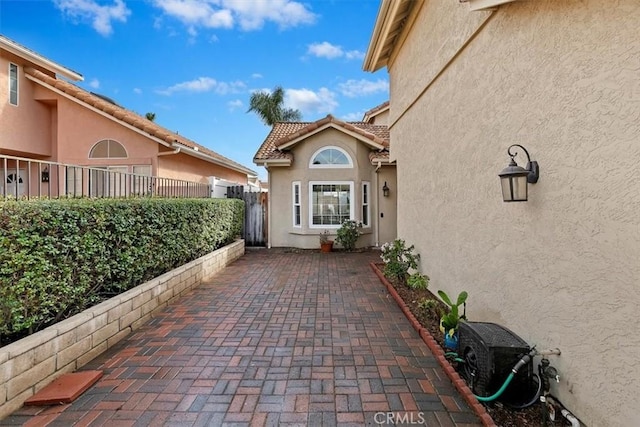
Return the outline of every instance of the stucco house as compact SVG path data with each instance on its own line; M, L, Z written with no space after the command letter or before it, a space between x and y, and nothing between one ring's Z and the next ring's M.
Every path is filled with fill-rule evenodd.
M157 124L119 105L109 98L85 90L71 83L83 80L82 75L50 60L10 39L0 34L0 155L12 156L82 166L89 166L106 170L211 184L212 178L245 185L257 179L257 173L250 169ZM38 193L36 188L26 188L44 184L39 177L40 171L21 162L19 166L20 192ZM81 174L69 174L62 180L60 193L69 193L71 187L81 185ZM6 166L10 171L8 179L14 179L16 162L9 161ZM0 176L4 176L5 163L1 162ZM58 172L58 168L53 168L50 173Z
M386 67L390 80L390 159L397 160L398 236L415 245L421 256L421 271L431 277L430 288L453 294L468 290L467 316L472 320L500 323L539 348L559 348L562 354L551 361L559 369L560 383L552 385L552 393L587 426L640 426L637 398L640 393L640 339L637 309L640 304L640 36L640 3L636 0L518 0L430 0L382 0L363 67L371 73ZM521 144L539 165L539 181L528 185L528 202L504 203L498 175L509 162L508 149L512 144ZM527 158L520 149L514 160L524 168Z
M314 122L277 122L254 156L254 163L267 169L269 186L268 247L293 247L310 249L319 247L319 235L327 229L335 238L335 232L344 220L355 220L363 223L363 234L356 243L358 247L374 246L394 239L396 231L396 211L395 164L389 160L388 153L389 142L386 122L389 106L387 102L367 112L362 122L345 122L330 115Z

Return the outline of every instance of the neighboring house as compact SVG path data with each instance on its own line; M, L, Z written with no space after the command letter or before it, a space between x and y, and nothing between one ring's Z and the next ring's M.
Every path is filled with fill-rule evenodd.
M256 172L160 126L145 118L116 104L113 100L84 90L66 80L77 81L84 79L81 75L52 61L5 37L0 35L0 154L82 166L89 166L117 172L124 172L210 184L214 178L245 185L257 178ZM75 186L83 185L80 174L67 173L59 192L67 193ZM20 175L21 182L30 182L33 188L41 182L33 167L31 180ZM8 162L8 180L13 179L15 163ZM20 163L19 174L28 174L27 170ZM4 170L0 170L0 177L4 175ZM103 174L105 180L111 174ZM1 162L0 169L6 166Z
M470 320L495 322L507 327L538 348L561 348L562 355L551 360L559 370L560 384L552 384L552 391L583 423L593 426L639 426L638 397L640 393L640 324L637 313L640 302L640 6L638 0L538 0L534 1L470 0L462 3L451 0L382 0L363 68L373 72L386 66L390 79L390 117L391 158L398 161L398 236L415 245L421 256L421 271L431 277L430 288L456 295L463 290L470 292L466 311ZM529 185L529 202L503 203L498 174L508 163L507 147L521 143L541 166L539 182ZM521 150L515 160L524 167L526 159Z
M371 124L376 118L382 122L388 110L388 102L373 110L364 116L372 122L347 122L336 119L330 115L315 122L282 122L276 123L254 157L254 162L268 170L269 195L268 246L276 247L319 248L319 234L328 229L334 236L341 223L346 220L355 220L363 223L363 234L357 242L358 247L374 246L396 238L396 183L395 166L388 158L388 129L386 124ZM383 188L386 184L387 196L383 196Z

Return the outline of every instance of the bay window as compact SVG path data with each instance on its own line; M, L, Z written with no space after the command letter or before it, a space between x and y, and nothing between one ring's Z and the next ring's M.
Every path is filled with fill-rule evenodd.
M310 218L309 224L311 228L337 228L346 220L354 219L353 192L353 182L344 181L346 182L309 182Z

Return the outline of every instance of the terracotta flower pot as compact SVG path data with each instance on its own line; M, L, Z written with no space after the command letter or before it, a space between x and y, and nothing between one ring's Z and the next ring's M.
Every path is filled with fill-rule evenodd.
M328 241L330 242L322 243L321 244L321 252L326 253L331 252L332 250L333 245L333 241Z

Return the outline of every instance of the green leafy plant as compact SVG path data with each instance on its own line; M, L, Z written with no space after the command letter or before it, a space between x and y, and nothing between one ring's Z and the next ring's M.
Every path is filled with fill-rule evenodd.
M127 290L229 243L241 232L244 218L244 202L234 199L172 199L140 198L136 199L73 199L14 201L0 202L0 341L4 342L7 336L26 335L79 312L96 302Z
M430 311L434 311L437 307L438 302L435 299L423 298L418 302L418 307L422 310Z
M466 314L459 315L459 306L463 305L466 310L466 301L468 297L468 293L464 290L459 294L455 303L451 299L444 291L438 289L438 294L444 303L445 303L450 307L450 311L441 317L440 327L443 333L453 336L458 327L459 321L461 320L466 320Z
M349 251L355 249L356 244L357 240L362 233L362 223L352 220L345 220L337 231L337 235L336 240L343 248Z
M414 290L424 290L428 288L429 280L429 276L425 275L416 272L412 274L407 278L407 286Z
M388 278L396 278L402 283L406 283L407 275L410 270L417 270L420 255L414 252L414 245L407 247L404 239L397 239L392 242L383 244L381 248L381 257L385 264L384 273Z

